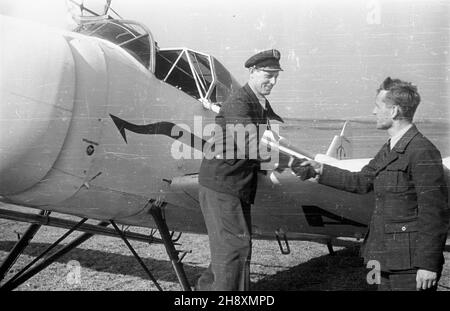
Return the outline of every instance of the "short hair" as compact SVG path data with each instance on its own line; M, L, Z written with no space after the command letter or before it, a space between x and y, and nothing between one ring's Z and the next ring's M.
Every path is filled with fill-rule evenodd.
M400 117L409 121L412 121L416 110L420 102L421 98L419 94L416 86L409 82L406 82L399 79L392 79L388 76L381 84L377 90L377 94L383 90L387 91L385 98L388 102L399 107L400 113Z

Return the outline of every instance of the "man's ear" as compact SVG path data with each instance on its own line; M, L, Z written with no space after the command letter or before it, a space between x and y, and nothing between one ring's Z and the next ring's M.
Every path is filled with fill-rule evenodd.
M392 119L395 120L399 119L401 115L400 107L397 105L393 105L393 107L391 115Z

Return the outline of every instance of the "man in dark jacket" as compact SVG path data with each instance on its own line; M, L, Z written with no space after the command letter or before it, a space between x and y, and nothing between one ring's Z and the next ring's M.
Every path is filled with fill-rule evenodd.
M198 280L196 290L248 290L250 281L249 272L251 253L251 219L250 208L254 201L257 185L257 173L260 168L261 157L259 152L260 128L266 129L270 118L283 122L281 118L273 112L265 96L269 95L278 78L280 67L280 53L276 50L269 50L258 53L246 61L245 66L249 71L249 80L247 84L238 90L225 101L216 119L216 126L221 134L215 133L213 141L207 144L199 175L200 188L199 193L200 204L207 228L209 239L211 255L211 264Z
M303 173L304 178L312 177L304 174L305 168L313 168L319 175L319 182L342 190L359 193L375 192L375 207L363 247L362 253L366 263L370 261L378 263L381 271L381 283L378 290L436 290L444 261L443 252L447 236L449 220L448 192L440 153L434 145L418 131L412 120L420 99L417 88L409 83L396 79L386 78L378 91L374 111L377 118L377 128L387 130L390 139L370 162L359 172L351 172L314 161L302 162L296 159L291 167L296 174Z

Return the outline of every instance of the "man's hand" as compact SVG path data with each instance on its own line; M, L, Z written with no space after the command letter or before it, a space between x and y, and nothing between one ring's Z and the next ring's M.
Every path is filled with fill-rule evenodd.
M275 170L281 173L282 172L287 168L289 167L289 163L292 161L292 157L287 155L280 152L279 151L279 156L278 163L274 166L276 167Z
M322 170L323 164L319 162L312 160L308 160L301 163L301 166L310 166L315 170L317 174L321 174L322 172Z
M437 273L435 272L422 269L417 270L416 281L416 286L417 290L424 290L432 287L436 285L437 281Z
M317 173L313 166L310 163L312 162L319 163L314 161L309 161L305 159L294 158L289 164L289 166L294 173L302 180L306 180L312 178L314 178L317 174Z

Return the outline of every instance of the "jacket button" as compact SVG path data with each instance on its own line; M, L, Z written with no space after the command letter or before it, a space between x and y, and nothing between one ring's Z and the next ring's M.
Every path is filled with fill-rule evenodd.
M403 231L407 230L406 229L406 226L404 226L400 229Z

